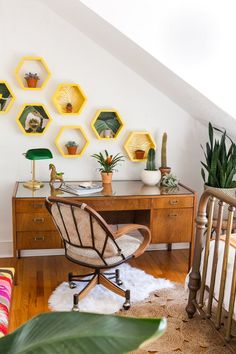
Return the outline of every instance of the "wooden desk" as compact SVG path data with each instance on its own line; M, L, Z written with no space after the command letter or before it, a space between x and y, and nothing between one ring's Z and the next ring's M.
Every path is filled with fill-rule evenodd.
M13 222L14 257L20 257L20 250L39 249L53 249L62 247L61 241L58 233L44 204L46 197L51 195L70 198L86 203L101 213L107 222L113 224L134 223L145 224L150 227L152 236L152 244L166 243L170 245L173 243L188 242L192 245L193 239L193 229L195 213L196 199L196 193L187 187L182 185L172 190L164 188L146 186L140 181L114 181L110 186L108 185L102 192L79 197L60 191L52 189L47 181L41 190L34 191L24 188L22 182L17 182L15 188L12 200Z

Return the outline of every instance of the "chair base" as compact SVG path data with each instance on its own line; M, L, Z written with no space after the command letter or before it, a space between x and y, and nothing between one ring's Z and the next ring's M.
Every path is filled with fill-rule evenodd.
M122 285L122 282L120 278L119 270L118 269L113 273L101 273L100 270L97 270L93 273L82 275L74 275L70 272L68 275L69 288L74 288L77 286L73 281L87 282L87 284L78 294L74 294L73 301L73 306L72 311L79 311L79 301L83 299L97 284L101 284L109 290L125 298L125 303L124 301L123 307L126 311L131 307L130 298L130 290L125 290L121 289L118 285ZM91 278L86 280L82 278L86 276L92 276ZM114 283L109 279L115 279L116 284ZM108 278L104 275L112 276Z

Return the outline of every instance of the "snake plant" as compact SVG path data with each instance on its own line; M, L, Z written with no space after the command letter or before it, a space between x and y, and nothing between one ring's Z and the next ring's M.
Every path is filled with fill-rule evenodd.
M232 139L228 136L226 132L214 127L209 123L208 129L209 139L209 143L207 141L205 151L202 145L201 146L204 152L205 160L207 161L201 163L203 167L201 169L201 174L205 184L212 187L221 188L236 188L236 182L234 179L236 172L236 146ZM217 140L214 136L215 131L219 132L221 136L220 140ZM209 174L206 178L205 170Z

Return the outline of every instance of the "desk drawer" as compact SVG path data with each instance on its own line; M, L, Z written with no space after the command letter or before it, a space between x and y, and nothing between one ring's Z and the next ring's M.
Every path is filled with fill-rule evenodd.
M16 231L42 231L46 230L51 231L55 231L57 230L52 220L51 216L47 211L47 214L44 213L30 214L27 213L23 214L18 213L16 216Z
M165 208L189 208L193 207L194 201L193 197L189 196L181 196L183 197L178 196L174 196L168 197L170 196L166 197L162 197L155 199L152 200L153 206L154 209Z
M193 209L189 208L183 209L165 209L153 210L152 219L152 224L151 228L152 232L152 243L168 243L189 242L191 241L192 231L193 213Z
M111 199L107 198L104 200L88 200L84 199L84 200L79 199L80 203L81 201L98 211L107 211L112 210L110 211L121 210L143 210L150 209L151 205L151 200L145 199L139 198L141 199Z
M16 213L48 213L48 212L45 206L45 199L33 199L29 200L25 199L27 200L16 200Z
M58 233L59 232L53 232L47 231L41 232L43 231L39 232L17 232L17 249L39 249L58 248L62 248L62 244L61 239Z

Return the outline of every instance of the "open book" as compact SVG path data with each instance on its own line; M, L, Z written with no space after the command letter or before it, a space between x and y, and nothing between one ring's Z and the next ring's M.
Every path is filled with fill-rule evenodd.
M63 183L60 189L65 192L77 195L84 195L101 192L103 190L103 186L100 184L92 182L81 182L77 184Z

